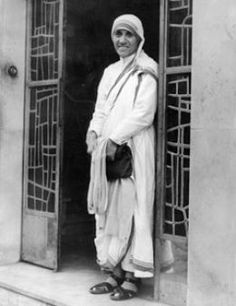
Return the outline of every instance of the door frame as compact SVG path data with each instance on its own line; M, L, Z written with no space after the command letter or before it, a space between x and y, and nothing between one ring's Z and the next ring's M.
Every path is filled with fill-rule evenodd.
M159 102L158 105L158 119L162 117L162 120L157 120L156 131L156 197L155 205L154 228L154 287L153 289L154 299L158 301L160 300L160 276L161 268L159 259L161 252L161 244L160 240L162 232L163 213L164 193L165 171L165 143L166 139L165 132L165 119L166 107L164 102L165 100L165 85L164 72L165 50L165 39L166 35L164 35L166 28L165 24L166 12L166 0L159 0L160 9L159 18L159 56L158 71L159 75L158 90L158 96L157 98ZM160 44L163 40L164 44Z

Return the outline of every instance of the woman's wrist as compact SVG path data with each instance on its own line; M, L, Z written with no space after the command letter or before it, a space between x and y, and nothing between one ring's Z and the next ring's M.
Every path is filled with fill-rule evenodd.
M114 160L116 151L117 150L117 146L119 146L113 141L114 140L108 139L106 151L106 154L109 159Z
M96 146L97 142L97 135L95 131L91 130L92 131L88 131L86 137L87 151L88 153L92 153Z

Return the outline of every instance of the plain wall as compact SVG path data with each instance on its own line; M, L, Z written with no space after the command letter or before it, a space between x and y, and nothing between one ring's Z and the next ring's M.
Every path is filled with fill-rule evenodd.
M25 44L26 0L0 0L0 96L0 264L19 261L20 253L21 225L22 189L22 168L23 146L23 122L24 100L25 61ZM7 74L6 69L8 64L17 66L18 74L17 78L12 78Z
M189 253L188 276L188 306L236 306L236 300L236 157L236 0L222 0L193 0L193 55L192 78L192 110L191 149L190 214Z

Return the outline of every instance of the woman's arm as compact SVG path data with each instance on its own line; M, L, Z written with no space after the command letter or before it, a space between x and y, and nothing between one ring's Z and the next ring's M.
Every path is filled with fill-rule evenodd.
M97 98L94 112L91 120L89 126L86 136L87 152L87 153L91 154L95 148L97 143L97 137L100 136L101 132L106 116L104 109L104 105L106 100L107 85L107 81L108 79L106 74L106 69L105 69L102 77L99 84L97 94Z
M109 79L107 74L107 70L105 68L103 75L99 84L97 94L97 98L94 112L88 129L88 133L92 131L94 131L98 137L99 135L100 137L102 129L106 116L104 105L106 101L106 97L108 81Z
M132 112L122 121L120 123L110 136L110 139L117 144L121 144L128 141L130 137L135 136L138 132L152 124L154 119L155 114L157 105L157 82L151 75L147 74L141 74L141 81L134 106Z

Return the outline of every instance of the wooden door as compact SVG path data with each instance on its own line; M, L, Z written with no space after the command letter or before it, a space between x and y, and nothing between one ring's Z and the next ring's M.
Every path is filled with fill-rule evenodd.
M27 17L28 21L27 28L27 50L26 61L27 65L26 82L25 111L24 162L24 182L23 205L23 225L22 252L21 256L22 260L50 268L56 269L58 264L58 247L59 239L58 235L59 205L60 162L61 122L60 107L62 68L63 0L33 0L28 2Z

